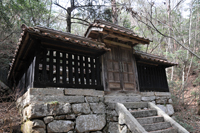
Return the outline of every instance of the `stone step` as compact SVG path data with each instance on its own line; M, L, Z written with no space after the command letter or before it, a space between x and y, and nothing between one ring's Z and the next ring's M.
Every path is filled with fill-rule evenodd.
M155 123L164 122L164 118L160 116L154 116L150 117L138 118L137 117L137 121L142 125L146 124L150 124Z
M176 129L172 127L171 128L160 130L148 132L151 133L178 133L177 129Z
M157 111L153 109L150 109L146 110L134 111L130 111L130 112L135 118L148 117L153 116L157 116Z
M140 109L147 108L148 108L148 103L146 102L125 102L127 103L123 103L126 108L131 109L135 109L142 108Z
M168 122L161 122L159 123L155 123L151 124L141 125L143 126L145 130L149 132L150 131L154 131L166 129L171 127L171 124Z

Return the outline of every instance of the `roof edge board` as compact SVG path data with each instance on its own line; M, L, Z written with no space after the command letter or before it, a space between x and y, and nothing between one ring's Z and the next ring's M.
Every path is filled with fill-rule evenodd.
M43 31L41 32L46 32L51 33L57 35L61 35L73 38L78 40L85 41L86 41L100 45L101 45L105 46L106 45L100 42L94 41L88 38L79 36L78 35L74 35L68 32L57 31L57 30L52 29L44 27L38 26L36 26L35 29L38 29ZM55 34L56 31L57 34Z
M95 27L91 27L88 31L86 35L85 36L87 39L88 37L92 30L93 31L103 31L103 28Z

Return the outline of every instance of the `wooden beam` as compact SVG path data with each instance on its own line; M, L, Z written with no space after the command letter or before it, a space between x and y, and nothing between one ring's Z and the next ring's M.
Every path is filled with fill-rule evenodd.
M110 45L115 45L124 47L129 48L131 48L131 46L120 43L114 41L108 40L106 40L105 38L104 43L109 46Z
M108 38L106 37L114 38L118 38L116 39L121 40L125 42L131 42L132 44L132 45L140 43L142 41L137 41L139 40L132 38L134 39L130 39L130 38L126 36L122 36L121 34L113 32L101 31L103 32L99 32L109 36L105 37Z
M139 43L144 44L148 44L151 42L149 41L138 36L139 37L135 36L131 35L133 34L129 34L118 31L114 31L111 29L106 28L106 29L103 30L106 31L112 32L117 34L121 34L121 35L131 38L129 39L134 39L138 41Z

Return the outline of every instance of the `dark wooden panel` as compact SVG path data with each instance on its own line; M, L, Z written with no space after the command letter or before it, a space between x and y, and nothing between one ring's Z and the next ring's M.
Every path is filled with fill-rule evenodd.
M36 82L33 84L38 86L36 87L61 87L82 88L95 88L102 89L102 87L100 79L100 71L101 73L99 57L93 58L95 57L86 56L59 51L55 50L48 50L48 53L44 52L39 55L38 59L39 61L37 74L39 78L39 82ZM48 78L51 80L44 80L45 78L44 74L48 74ZM39 69L39 63L41 67L42 64L42 68L40 67Z
M169 92L169 90L166 77L165 68L160 66L153 66L141 64L138 64L137 67L138 71L138 75L139 81L140 91L156 91L165 92Z

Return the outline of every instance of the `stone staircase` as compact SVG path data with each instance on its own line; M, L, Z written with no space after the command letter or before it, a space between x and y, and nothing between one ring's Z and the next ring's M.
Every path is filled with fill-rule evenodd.
M178 133L176 129L173 128L169 122L165 122L163 117L157 115L157 111L154 109L150 109L144 108L146 109L138 110L131 110L130 112L137 120L143 127L147 132L156 133Z
M119 105L118 110L123 114L123 118L127 119L128 118L129 119L124 121L128 122L128 125L130 125L129 121L130 122L131 121L134 123L138 123L136 126L137 132L141 132L160 133L190 133L182 127L177 123L161 110L154 104L153 103L141 102L137 102L135 103L123 103L123 105L117 104ZM126 115L129 116L126 118L125 114ZM123 109L126 109L126 112L125 110ZM123 111L124 110L124 113Z

